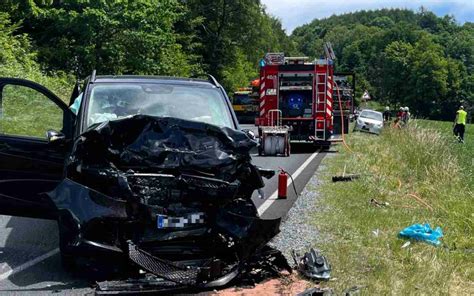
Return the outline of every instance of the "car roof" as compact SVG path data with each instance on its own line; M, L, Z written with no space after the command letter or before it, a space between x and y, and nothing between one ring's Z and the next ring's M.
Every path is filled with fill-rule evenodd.
M210 80L195 78L174 77L164 76L150 76L128 75L120 75L116 76L110 75L103 75L99 76L96 76L94 81L91 81L91 83L162 83L167 84L171 83L174 84L189 85L193 85L203 87L217 87L217 85L213 84Z

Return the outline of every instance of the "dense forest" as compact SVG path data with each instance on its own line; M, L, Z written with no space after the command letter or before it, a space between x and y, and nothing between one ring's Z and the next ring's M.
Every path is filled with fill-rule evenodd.
M331 41L337 57L337 70L356 72L358 94L367 89L374 99L392 106L410 106L418 116L449 119L461 100L468 106L474 106L474 23L459 25L451 16L439 17L428 11L390 10L364 11L336 16L314 21L295 29L291 36L287 35L278 19L268 13L259 0L139 0L131 1L83 0L3 0L0 4L0 76L13 76L31 79L50 87L64 98L68 97L71 83L78 77L86 77L95 68L99 74L142 74L188 76L198 77L208 73L213 75L231 92L258 76L258 62L266 51L284 52L288 55L307 55L314 58L321 56L324 42Z
M230 91L247 84L258 75L258 61L266 51L277 51L292 52L291 42L278 19L266 13L262 3L254 0L218 0L214 1L196 0L145 0L123 1L89 0L1 0L0 5L0 76L13 75L37 80L61 89L65 81L89 75L95 68L99 74L138 74L188 76L201 76L206 73L211 73ZM40 77L46 73L51 79Z
M356 12L314 21L294 30L292 38L301 53L314 57L323 55L322 47L323 41L331 41L337 58L337 71L354 71L357 76L357 88L360 93L367 89L372 97L384 104L395 106L409 106L419 116L440 119L452 119L454 113L461 101L473 111L474 99L474 23L466 23L461 26L450 16L438 17L434 14L422 8L417 12L398 9Z

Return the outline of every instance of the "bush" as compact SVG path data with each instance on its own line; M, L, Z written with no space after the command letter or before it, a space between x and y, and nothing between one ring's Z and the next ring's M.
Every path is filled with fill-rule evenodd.
M41 70L39 65L36 60L36 54L33 50L29 38L25 35L14 35L14 31L18 28L19 25L11 24L7 13L0 13L0 77L13 77L27 79L40 83L54 92L60 97L67 102L71 93L74 77L63 72L51 73L48 75Z

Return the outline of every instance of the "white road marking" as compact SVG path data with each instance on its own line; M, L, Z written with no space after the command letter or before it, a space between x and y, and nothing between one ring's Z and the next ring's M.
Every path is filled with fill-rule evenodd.
M272 203L278 200L278 190L276 190L272 195L265 200L265 202L260 205L257 210L260 216L272 205ZM319 153L319 151L317 151L312 154L292 175L293 179L296 180L297 178L303 171L312 161ZM287 186L289 186L292 184L292 179L288 177Z
M1 274L0 275L0 281L6 279L12 275L13 275L31 267L42 261L51 257L59 253L59 248L56 248L42 255L24 263L12 269L8 267L9 270Z

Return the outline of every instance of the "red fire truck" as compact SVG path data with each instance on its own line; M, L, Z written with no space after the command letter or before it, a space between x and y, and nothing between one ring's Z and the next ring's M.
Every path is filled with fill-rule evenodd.
M254 121L258 127L260 142L259 154L272 155L281 155L290 156L290 133L292 142L302 142L311 143L327 149L331 144L334 126L334 109L340 107L334 105L333 97L335 85L334 78L334 54L330 46L325 46L326 58L310 62L307 57L285 57L283 53L268 53L261 62L260 79L259 117Z

